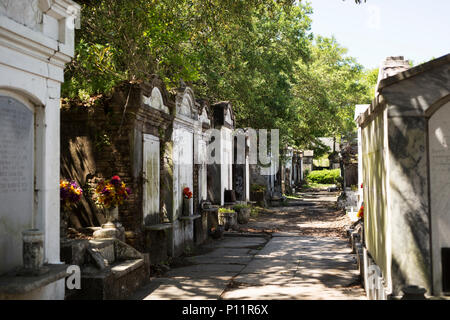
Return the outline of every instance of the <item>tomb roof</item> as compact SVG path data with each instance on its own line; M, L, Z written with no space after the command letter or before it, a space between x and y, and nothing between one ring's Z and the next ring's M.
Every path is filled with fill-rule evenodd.
M398 73L394 75L381 80L379 84L378 89L380 92L384 88L396 83L400 81L408 79L418 75L431 69L450 63L450 53L441 57L422 64L411 68L407 70Z

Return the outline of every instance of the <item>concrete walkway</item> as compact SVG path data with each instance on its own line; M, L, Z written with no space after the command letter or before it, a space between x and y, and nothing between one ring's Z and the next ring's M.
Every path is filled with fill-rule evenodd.
M151 300L168 299L190 299L194 300L213 299L267 299L271 300L290 299L312 299L316 300L341 299L364 299L364 291L358 284L358 272L355 259L345 238L323 236L324 228L322 218L331 219L330 202L335 200L325 193L323 197L319 194L305 207L291 201L292 207L281 207L251 222L254 228L259 223L266 229L267 223L274 224L278 231L269 236L261 234L252 236L232 235L220 240L213 240L201 248L208 253L186 258L187 266L172 269L160 278L154 278L149 285L141 289L131 298ZM282 225L287 225L283 218L291 220L295 213L300 220L307 216L307 223L304 227L308 235L304 235L298 220L296 229L290 226L284 231ZM318 235L311 236L311 229L316 223L318 227ZM336 228L329 224L325 229ZM315 219L312 212L320 215ZM341 221L342 217L334 219Z
M363 289L356 287L359 273L356 269L354 258L350 253L346 241L335 238L324 238L297 236L279 236L275 234L265 247L254 258L233 280L232 289L228 290L222 295L222 299L277 299L316 300L359 299L364 297Z
M139 290L131 299L159 300L162 299L178 299L182 300L187 299L197 300L210 299L219 299L226 288L233 278L241 272L252 260L259 249L263 248L267 241L266 237L226 237L221 240L213 240L208 244L203 246L203 249L210 249L211 251L205 254L187 258L186 259L191 265L183 267L175 268L166 273L164 277L152 279L149 285Z

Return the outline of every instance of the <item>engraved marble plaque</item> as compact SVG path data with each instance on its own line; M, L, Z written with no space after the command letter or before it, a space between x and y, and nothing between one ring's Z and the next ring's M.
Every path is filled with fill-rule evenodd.
M438 294L442 289L442 270L440 269L441 263L441 249L444 247L450 247L450 155L450 101L438 110L429 120L429 128L430 176L431 214L432 229L432 244L433 258L434 287Z
M21 264L21 232L31 227L33 205L34 149L34 116L32 111L21 102L13 98L0 95L0 273L17 264Z

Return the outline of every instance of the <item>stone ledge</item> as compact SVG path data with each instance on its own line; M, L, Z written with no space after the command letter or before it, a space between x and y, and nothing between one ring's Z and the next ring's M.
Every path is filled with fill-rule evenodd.
M46 264L45 267L49 268L49 272L45 274L38 276L16 276L14 272L0 277L0 294L22 294L27 293L40 288L64 278L68 275L67 272L68 265L64 264Z
M179 219L182 220L195 220L202 217L200 216L202 215L193 215L189 216L180 216Z
M146 231L159 231L168 229L172 229L173 228L173 224L171 223L161 223L163 224L158 224L146 226L144 227Z
M127 274L135 270L144 265L144 259L138 259L136 260L129 260L119 263L116 264L111 267L111 272L116 278Z

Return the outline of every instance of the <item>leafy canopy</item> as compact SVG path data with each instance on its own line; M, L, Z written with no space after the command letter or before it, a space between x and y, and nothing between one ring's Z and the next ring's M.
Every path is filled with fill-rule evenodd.
M233 104L238 127L280 129L281 145L289 144L300 147L308 147L317 137L343 135L354 130L353 109L355 104L370 102L371 90L373 79L335 40L312 35L310 14L312 10L309 4L302 1L284 0L129 0L86 0L77 2L82 3L82 28L76 35L76 57L66 71L66 80L63 86L63 97L86 100L95 95L107 95L121 81L144 81L154 74L158 74L170 88L177 86L180 79L192 86L198 96L205 97L213 101L230 100Z

